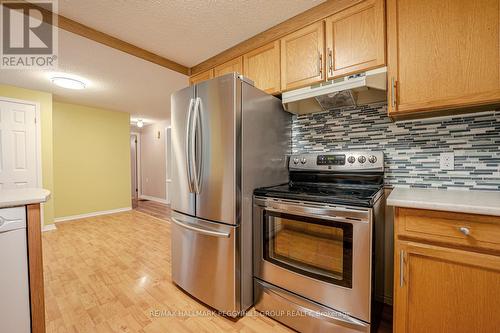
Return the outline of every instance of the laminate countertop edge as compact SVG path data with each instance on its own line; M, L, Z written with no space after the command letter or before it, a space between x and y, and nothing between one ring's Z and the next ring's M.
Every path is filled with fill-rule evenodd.
M48 190L40 188L26 188L22 189L10 189L0 190L0 208L23 206L45 202L49 199L51 194Z
M500 216L500 191L480 191L458 190L427 189L417 188L409 188L395 187L387 199L387 205L397 207L443 211L496 216Z

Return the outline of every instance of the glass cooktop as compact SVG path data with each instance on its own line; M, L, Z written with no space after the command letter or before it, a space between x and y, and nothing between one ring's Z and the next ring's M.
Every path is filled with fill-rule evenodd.
M255 195L261 196L282 198L318 202L349 205L353 206L372 207L377 197L378 192L382 189L382 185L349 185L327 184L297 184L291 183L268 187L259 188L254 191Z
M289 183L268 187L259 188L254 191L254 195L290 199L337 204L366 207L372 207L379 196L379 192L383 187L383 174L379 173L369 174L347 174L291 172Z

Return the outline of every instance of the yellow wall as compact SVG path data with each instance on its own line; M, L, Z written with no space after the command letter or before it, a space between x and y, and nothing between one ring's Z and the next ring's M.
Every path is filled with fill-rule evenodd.
M42 161L42 186L52 192L54 190L53 167L53 145L52 128L53 124L52 113L52 94L45 92L26 89L12 86L2 85L0 83L0 96L17 99L37 102L40 104L41 122L41 139ZM45 225L54 223L54 199L52 198L43 205L44 219Z
M129 207L131 206L130 151L130 125L129 114L78 105L54 102L53 107L54 139L54 170L55 214L56 218Z

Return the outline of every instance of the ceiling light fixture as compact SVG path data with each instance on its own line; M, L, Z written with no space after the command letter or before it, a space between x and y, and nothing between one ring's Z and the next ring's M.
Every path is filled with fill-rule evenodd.
M76 90L80 90L86 88L86 84L83 82L79 80L71 78L59 76L58 76L50 78L52 82L56 85L64 88Z
M144 125L143 120L138 120L136 124L138 128L142 128Z

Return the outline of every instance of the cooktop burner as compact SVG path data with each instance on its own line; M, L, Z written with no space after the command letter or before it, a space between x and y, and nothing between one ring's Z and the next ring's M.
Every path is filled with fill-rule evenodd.
M318 154L307 154L291 156L289 164L289 183L269 187L259 188L254 191L254 195L261 196L300 200L305 201L320 202L353 206L372 207L383 189L383 173L384 169L382 152L352 151L341 151L332 153Z

